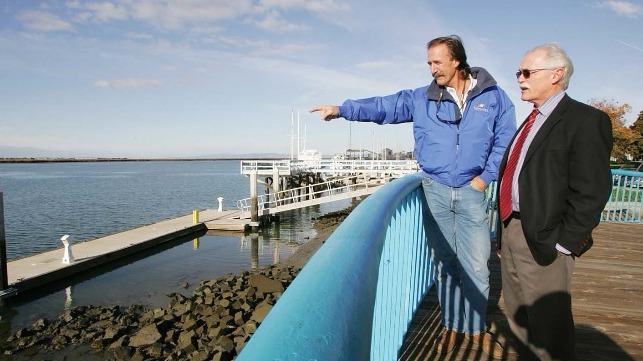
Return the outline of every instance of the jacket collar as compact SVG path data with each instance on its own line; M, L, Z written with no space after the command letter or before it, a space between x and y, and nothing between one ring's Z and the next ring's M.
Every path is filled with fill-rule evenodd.
M467 98L471 98L476 96L489 87L495 86L498 84L495 80L484 68L478 67L471 67L471 76L477 80L477 84L471 91ZM427 90L427 95L428 99L437 102L440 98L441 93L442 95L442 100L455 101L453 99L443 86L439 86L435 81L432 81Z
M571 101L571 99L566 93L540 128L533 139L526 153L524 163L528 162L529 160L540 146L553 130L557 124L561 121Z

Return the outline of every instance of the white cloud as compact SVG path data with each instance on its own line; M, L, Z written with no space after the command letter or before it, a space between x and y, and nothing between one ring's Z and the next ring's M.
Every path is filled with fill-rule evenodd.
M124 34L125 38L136 40L151 40L155 38L152 34L144 33L130 32L128 32Z
M158 1L146 0L129 3L129 10L132 17L137 19L146 21L163 28L175 29L180 28L187 24L202 22L206 22L234 18L252 12L253 7L249 0L239 0L235 1L217 0L213 1L203 0L189 0L185 1L171 0Z
M247 22L256 26L262 29L270 31L283 33L287 32L304 30L308 27L296 24L286 21L276 10L272 10L268 12L264 18L260 20L248 20Z
M216 39L223 44L237 48L244 52L249 51L249 54L266 56L264 55L274 55L278 54L285 55L307 53L316 46L310 44L290 43L279 43L279 44L264 40L251 40L246 38L222 36Z
M356 67L360 69L368 70L381 69L389 68L394 65L392 62L388 61L372 61L370 62L364 62L356 64Z
M597 3L595 7L602 8L606 8L611 11L621 16L636 18L641 14L642 10L641 6L631 2L627 1L615 0L610 1L605 1Z
M95 19L101 22L106 22L114 20L125 20L128 16L128 10L123 6L116 5L112 3L106 2L100 3L90 3L85 6L93 15Z
M45 32L65 31L74 30L71 24L52 14L42 11L27 10L19 13L17 17L23 24L26 27L33 30Z
M290 10L302 10L317 13L333 13L349 11L349 6L332 0L263 0L258 5L249 0L135 0L120 0L97 2L82 2L74 0L66 2L67 9L75 12L73 19L80 22L91 20L102 22L130 19L140 20L164 29L181 29L188 25L193 26L200 23L210 23L222 20L233 19L250 16L265 16L261 19L252 21L252 23L263 29L285 31L301 30L303 26L290 23L277 13L275 9Z
M156 87L162 85L162 81L158 80L150 79L117 79L113 80L98 80L94 82L94 86L101 88L114 88L118 89L131 88L143 88Z
M263 8L269 9L273 8L294 9L299 8L308 10L313 12L326 13L332 13L351 10L347 4L338 2L334 0L262 0L260 3Z

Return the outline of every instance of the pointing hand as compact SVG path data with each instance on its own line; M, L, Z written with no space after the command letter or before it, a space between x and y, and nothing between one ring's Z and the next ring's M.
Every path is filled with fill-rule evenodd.
M310 109L309 112L311 113L316 112L320 112L320 115L323 120L328 121L339 117L339 107L330 105L320 105L322 106L317 106Z

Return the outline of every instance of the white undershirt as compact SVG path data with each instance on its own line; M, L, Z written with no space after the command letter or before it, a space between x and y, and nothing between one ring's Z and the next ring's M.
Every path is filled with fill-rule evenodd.
M449 94L455 99L458 106L462 115L466 107L466 100L469 93L477 84L477 80L469 75L468 79L470 82L469 88L465 90L464 94L458 94L457 90L453 88L447 86L446 89Z

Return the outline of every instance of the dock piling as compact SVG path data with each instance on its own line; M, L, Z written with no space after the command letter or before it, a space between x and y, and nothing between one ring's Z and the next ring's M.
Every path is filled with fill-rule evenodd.
M1 286L0 290L6 290L8 287L7 263L6 246L6 242L4 220L3 195L0 191L0 270Z
M251 202L250 206L251 222L258 222L258 205L257 182L257 172L253 170L250 174L250 198ZM253 232L257 231L253 229Z
M275 166L273 166L273 175L272 188L274 196L275 206L279 206L280 204L278 197L277 199L280 189L280 184L279 169Z

